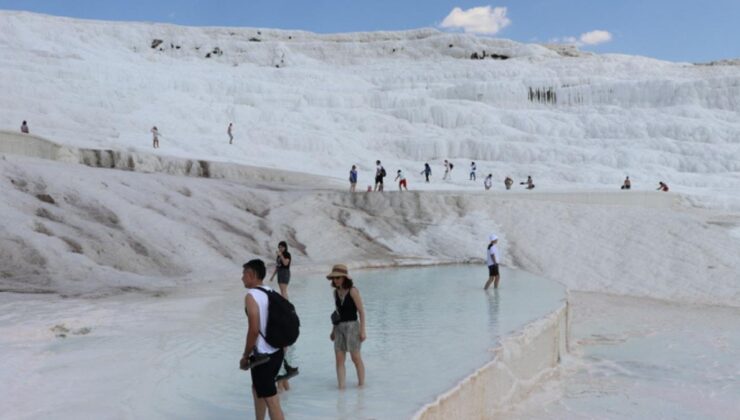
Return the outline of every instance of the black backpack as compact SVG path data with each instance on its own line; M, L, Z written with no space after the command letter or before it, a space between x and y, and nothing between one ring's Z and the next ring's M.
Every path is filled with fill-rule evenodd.
M380 176L382 177L386 177L387 174L385 169L381 165L381 169Z
M453 168L454 166L450 161L449 166L450 172Z
M258 287L253 289L260 290L267 294L269 303L268 308L268 317L266 325L266 335L260 333L270 346L277 348L283 348L294 344L297 340L299 333L300 321L293 304L286 299L279 293L273 290L266 290Z

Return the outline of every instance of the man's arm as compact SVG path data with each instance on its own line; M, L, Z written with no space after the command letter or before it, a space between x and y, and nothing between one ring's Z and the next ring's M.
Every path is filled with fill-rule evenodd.
M248 329L246 339L245 350L242 357L247 357L252 353L256 346L257 337L259 336L260 319L259 308L253 297L249 293L245 298L245 304L247 309L248 321Z

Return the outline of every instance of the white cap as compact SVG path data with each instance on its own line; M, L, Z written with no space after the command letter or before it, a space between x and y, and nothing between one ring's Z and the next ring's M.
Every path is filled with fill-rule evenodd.
M498 238L496 234L491 234L489 237L489 242L496 241Z

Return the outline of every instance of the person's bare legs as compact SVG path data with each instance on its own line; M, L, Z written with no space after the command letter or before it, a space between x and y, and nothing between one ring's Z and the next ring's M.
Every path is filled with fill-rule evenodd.
M345 389L345 382L346 374L345 365L346 353L341 351L335 351L336 363L336 372L338 384L339 389Z
M360 351L350 352L351 358L356 368L358 380L358 386L363 386L365 381L365 370L363 360L362 360Z
M281 408L278 395L273 396L262 399L267 407L269 414L271 420L284 420L284 415ZM264 420L264 411L262 417Z
M255 419L260 420L264 420L266 412L267 407L264 399L257 397L256 391L254 387L252 387L252 392L254 401L255 415Z
M484 287L484 291L485 289L486 291L495 280L495 276L489 276L489 277Z
M497 289L498 287L499 282L500 278L500 275L496 275L495 277L494 275L494 289Z
M288 284L279 283L280 293L287 301L288 299Z

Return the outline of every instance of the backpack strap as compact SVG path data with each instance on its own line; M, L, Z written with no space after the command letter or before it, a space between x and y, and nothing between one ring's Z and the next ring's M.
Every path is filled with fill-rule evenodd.
M256 287L249 290L254 290L256 289L261 291L267 295L268 297L268 310L269 311L269 293L268 291L260 287ZM262 332L260 327L258 330L259 335L266 341L267 340L264 334ZM269 312L268 312L268 317L269 316Z

